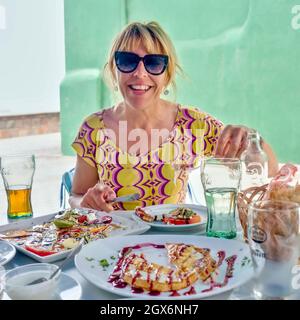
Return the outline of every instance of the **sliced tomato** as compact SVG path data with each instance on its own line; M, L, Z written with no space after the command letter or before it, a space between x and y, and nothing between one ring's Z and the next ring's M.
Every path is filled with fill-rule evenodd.
M177 219L170 217L169 218L165 217L164 216L163 222L167 224L179 225L186 224L186 221L183 219Z
M87 216L86 215L82 215L78 217L78 221L79 223L83 223L83 222L87 221Z
M199 215L195 215L187 219L178 219L171 217L164 217L163 222L167 224L180 225L188 224L192 224L197 223L201 221L201 217Z
M185 219L174 219L174 223L172 224L178 225L182 225L187 224Z
M201 217L198 215L193 215L192 217L188 219L188 224L200 223L199 222L201 221Z
M25 246L25 249L31 252L40 256L48 256L56 253L58 252L44 250L40 250L35 248L33 248L29 246Z

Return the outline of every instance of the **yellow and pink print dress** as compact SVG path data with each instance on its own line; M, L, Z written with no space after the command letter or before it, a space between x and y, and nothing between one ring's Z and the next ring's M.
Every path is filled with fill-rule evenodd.
M103 120L103 111L95 113L85 119L72 146L80 157L81 157L90 165L98 169L99 180L113 189L117 196L121 196L136 193L140 193L140 199L134 202L118 203L113 206L115 210L133 210L137 206L146 206L158 204L175 204L184 202L187 190L189 171L199 166L201 157L212 155L218 138L223 128L223 124L208 114L203 112L196 108L179 106L175 124L168 138L156 149L141 155L132 155L119 148L112 139L108 137Z

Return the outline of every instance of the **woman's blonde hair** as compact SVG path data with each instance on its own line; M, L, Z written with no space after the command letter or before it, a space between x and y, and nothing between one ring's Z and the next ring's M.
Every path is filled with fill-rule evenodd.
M116 83L116 67L114 57L115 51L131 51L140 46L144 47L149 54L154 53L168 55L169 59L168 65L166 71L166 86L171 85L175 91L176 89L175 76L177 71L183 71L179 65L175 49L169 37L157 22L152 21L148 23L133 22L127 25L117 36L112 45L109 55L108 61L104 68L105 77L111 87Z

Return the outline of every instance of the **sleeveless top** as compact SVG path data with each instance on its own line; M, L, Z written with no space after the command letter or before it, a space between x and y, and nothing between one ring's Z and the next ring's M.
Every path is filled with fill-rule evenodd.
M201 157L212 156L218 138L223 128L223 124L212 116L196 108L179 106L174 126L167 139L155 149L140 155L133 155L120 149L113 140L108 137L103 119L103 110L87 117L82 124L72 146L80 157L93 167L97 168L99 180L113 189L117 196L139 193L140 197L138 201L113 204L115 210L134 210L136 206L146 206L158 204L176 204L184 202L186 194L189 171L199 166Z

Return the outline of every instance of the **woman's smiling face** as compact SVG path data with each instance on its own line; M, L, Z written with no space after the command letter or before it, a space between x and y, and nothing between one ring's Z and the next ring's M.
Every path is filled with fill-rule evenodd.
M122 95L124 99L125 105L138 109L145 109L152 106L156 105L159 101L160 95L167 83L166 78L166 71L160 75L153 75L147 72L143 63L143 61L140 61L136 69L129 73L124 73L116 69L116 76L119 88ZM147 54L150 54L142 47L137 48L129 51L136 54L141 57L143 57Z

